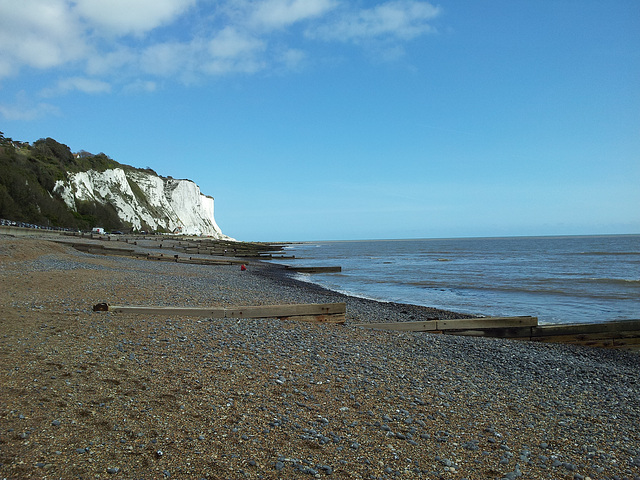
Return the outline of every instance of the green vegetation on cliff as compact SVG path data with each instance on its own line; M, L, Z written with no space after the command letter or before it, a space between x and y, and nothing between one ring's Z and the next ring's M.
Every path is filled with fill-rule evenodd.
M76 211L71 210L59 195L53 191L57 180L68 180L69 173L83 172L89 170L103 171L114 168L133 169L133 167L120 164L103 153L93 155L84 151L74 154L67 145L62 144L51 138L41 139L31 144L6 138L0 131L0 218L44 226L88 230L95 226L101 226L108 230L122 230L126 229L113 206L91 201L76 201ZM156 174L147 168L146 172Z

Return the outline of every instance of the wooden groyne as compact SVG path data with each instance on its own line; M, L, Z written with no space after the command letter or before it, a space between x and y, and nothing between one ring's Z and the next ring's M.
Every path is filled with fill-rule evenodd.
M257 242L234 242L225 240L203 239L181 239L177 241L174 240L171 248L178 251L183 251L188 254L195 254L215 256L225 256L249 258L262 258L267 259L272 258L274 254L282 255L283 245Z
M143 249L167 249L184 255L180 258L192 258L196 255L203 255L211 257L236 258L245 259L240 263L247 263L247 259L295 258L291 256L286 256L284 250L287 243L243 242L203 237L191 237L179 235L168 235L106 234L74 232L7 226L0 226L0 234L15 236L24 236L37 237L71 245L75 248L97 254L142 256L136 250ZM132 245L140 248L134 250L127 247L114 247L119 244Z
M531 328L531 337L523 339L533 341L555 343L570 343L589 346L632 350L640 352L640 320L624 320L601 323L589 324L555 325L544 325Z
M134 249L130 249L117 247L109 247L104 245L87 243L78 243L70 242L70 245L77 250L87 253L101 255L108 255L125 256L149 260L170 262L194 264L205 265L220 265L247 264L246 260L231 258L205 258L181 257L178 255L170 255L138 252Z
M629 350L640 352L640 320L624 320L598 323L555 325L539 325L536 317L487 317L445 320L430 320L418 322L404 322L361 324L355 325L360 327L387 330L425 332L455 335L501 338L525 341L572 344L588 346Z
M257 318L273 318L320 323L345 323L346 303L306 304L265 305L253 306L215 307L182 307L160 306L114 306L103 303L92 306L94 311L105 311L125 314L130 313L137 314L179 316L201 316L218 319L227 318L242 318L246 319Z
M316 274L321 273L337 273L342 271L341 266L319 266L307 267L289 266L285 266L285 269L294 271L300 273Z
M272 259L275 255L281 258L292 258L283 256L284 245L253 242L239 242L223 240L191 238L163 235L118 235L40 231L32 229L24 229L24 235L38 236L55 242L67 244L80 251L91 254L125 256L149 260L206 265L216 265L249 264L251 260Z

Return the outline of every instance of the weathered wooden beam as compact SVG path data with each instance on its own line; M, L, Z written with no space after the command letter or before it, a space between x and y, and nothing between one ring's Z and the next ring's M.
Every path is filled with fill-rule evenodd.
M560 335L550 335L532 336L531 341L554 343L558 342L563 343L570 343L587 342L597 340L612 340L620 337L620 334L616 332L602 332L598 333L580 333L572 334L568 333ZM637 336L639 332L635 332Z
M335 314L306 315L283 316L276 317L282 320L289 320L302 321L316 323L324 323L341 324L345 322L345 313L339 313Z
M599 323L577 324L549 325L541 325L532 329L532 337L556 336L561 335L572 335L596 333L632 331L636 331L640 330L640 320L622 320Z
M343 314L346 312L346 303L332 303L330 304L293 304L262 306L246 306L227 308L226 313L227 318L261 318L284 317L316 315Z
M635 336L631 337L627 337L617 338L613 339L613 348L618 348L623 349L640 351L640 335L635 331Z
M129 256L133 255L135 250L133 249L128 249L113 247L115 248L106 247L102 250L105 254L112 255L118 255Z
M238 265L243 264L248 265L248 262L231 258L195 258L191 257L187 258L183 257L176 258L177 263L197 264L204 265L229 265L236 264Z
M304 267L287 266L284 268L295 271L299 273L307 273L311 274L322 273L330 273L341 272L341 266L326 266Z
M446 330L441 332L444 334L466 336L488 337L497 338L506 338L524 340L530 340L531 336L531 327L493 327L491 328L460 330Z
M561 343L588 346L640 351L640 320L630 320L616 321L593 324L544 325L538 326L536 317L493 317L491 318L480 318L445 320L436 320L421 322L407 322L364 324L356 324L359 326L377 329L418 332L423 331L453 335L478 336L550 343Z
M107 305L107 309L99 309L97 304L94 308L95 311L107 311L117 313L125 313L156 315L168 315L172 316L176 315L185 316L204 316L214 318L225 318L225 308L221 307L217 308L181 307L145 306L119 306Z
M433 331L437 330L437 323L434 319L433 321L403 322L384 323L356 324L354 326L362 327L380 330L405 331L413 331L417 332L426 331Z
M115 247L108 247L103 245L95 244L87 244L75 243L71 245L75 249L86 253L104 255L115 255L132 256L134 253L134 249L130 249ZM59 243L65 243L64 241Z
M171 262L175 262L176 258L172 256L167 256L159 254L149 254L147 257L148 260L160 261Z
M538 321L537 317L525 316L518 316L514 317L488 317L461 319L441 320L437 320L437 330L448 330L489 329L513 327L529 327L538 325Z
M596 347L601 347L631 350L640 350L640 320L629 320L591 324L559 325L547 325L531 329L533 332L530 340L537 342L550 343L562 343Z
M328 304L296 304L226 307L182 307L160 306L116 306L105 304L98 304L93 307L93 311L106 311L118 313L132 313L137 314L160 315L202 316L214 318L287 318L295 320L340 323L345 321L346 303L330 303Z
M498 329L512 327L529 327L537 324L537 317L524 316L522 317L486 317L463 319L457 319L435 320L412 322L377 323L367 324L356 324L356 326L386 330L409 331L414 331L418 332L423 331L472 331L479 332L483 330ZM473 333L479 335L482 333Z

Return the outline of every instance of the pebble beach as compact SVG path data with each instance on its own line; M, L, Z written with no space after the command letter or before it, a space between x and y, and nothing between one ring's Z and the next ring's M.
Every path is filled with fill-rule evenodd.
M71 247L42 239L0 236L0 479L276 479L280 478L411 479L640 479L640 355L630 352L575 346L432 334L376 331L353 324L461 317L453 312L349 297L289 278L283 267L252 261L244 272L238 265L194 265L82 253ZM346 323L339 325L267 319L221 319L93 312L92 306L103 301L111 305L222 306L347 302Z

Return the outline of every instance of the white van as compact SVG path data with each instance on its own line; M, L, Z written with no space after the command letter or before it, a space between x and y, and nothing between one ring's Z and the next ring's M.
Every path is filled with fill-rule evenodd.
M95 227L92 229L92 233L100 234L104 234L105 232L104 228L100 227Z

